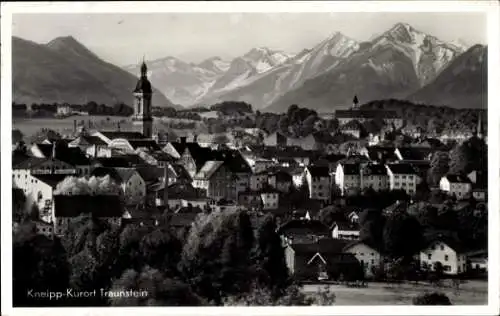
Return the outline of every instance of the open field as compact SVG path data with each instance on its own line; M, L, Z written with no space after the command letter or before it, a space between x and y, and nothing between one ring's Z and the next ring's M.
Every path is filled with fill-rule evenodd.
M12 129L19 129L24 135L28 137L34 134L42 128L52 129L62 134L71 133L73 130L74 119L79 126L84 120L85 126L88 126L88 122L89 120L95 125L101 126L106 129L117 129L117 122L121 122L120 127L123 131L131 126L130 119L126 117L112 116L73 116L59 119L57 118L37 118L33 119L19 118L13 118L12 122L13 124Z
M308 284L303 286L303 291L307 293L315 292L319 289L324 289L326 285L336 296L335 304L342 305L411 305L413 297L426 292L438 291L443 293L448 296L453 305L487 305L488 297L487 281L482 281L472 280L460 285L459 291L454 290L452 287L449 287L447 282L444 282L445 286L439 288L426 284L422 283L415 286L413 284L405 283L400 285L385 283L368 283L368 288L351 288L343 285L325 284Z
M36 118L32 119L20 118L13 118L13 129L18 129L27 137L33 135L42 128L52 129L62 134L67 134L72 133L73 129L74 120L76 120L78 125L81 125L82 121L84 122L86 127L88 127L88 122L91 121L91 129L93 128L105 130L116 130L118 126L118 122L120 122L120 129L123 131L128 131L132 130L132 125L129 117L113 116L73 116L59 119L57 118ZM154 118L154 128L165 128L164 123L171 121L177 123L183 120L166 118Z

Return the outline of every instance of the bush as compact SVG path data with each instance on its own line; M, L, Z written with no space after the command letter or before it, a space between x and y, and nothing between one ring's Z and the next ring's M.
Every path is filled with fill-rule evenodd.
M452 305L451 301L449 299L446 295L442 293L435 292L433 293L428 293L421 295L416 296L413 300L413 305Z

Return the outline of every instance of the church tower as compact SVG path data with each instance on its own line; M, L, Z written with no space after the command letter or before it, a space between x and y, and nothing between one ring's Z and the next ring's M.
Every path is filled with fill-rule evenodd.
M132 117L132 122L134 130L143 134L147 138L151 138L152 136L153 121L152 116L152 106L151 102L152 98L152 88L150 83L147 77L147 68L144 59L141 66L141 74L134 91L134 114Z

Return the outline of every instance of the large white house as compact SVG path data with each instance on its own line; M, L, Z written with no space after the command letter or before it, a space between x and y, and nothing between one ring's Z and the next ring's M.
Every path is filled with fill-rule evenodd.
M372 188L376 191L387 190L389 186L389 178L387 174L387 170L383 164L375 164L369 163L371 164L361 165L360 170L360 189L368 188Z
M347 253L352 253L361 264L364 267L365 275L369 277L373 276L373 271L380 266L383 262L383 257L380 252L376 250L372 247L362 241L356 241L347 245L343 250Z
M465 176L459 175L454 175L450 174L442 177L440 181L440 190L447 193L449 195L455 196L458 199L464 199L470 197L472 190L472 184L469 178Z
M430 270L435 270L437 262L441 263L445 274L456 275L465 272L467 268L467 257L464 251L454 242L437 239L429 244L425 249L420 252L420 261L422 266L426 266Z
M418 171L410 164L402 163L387 164L386 167L388 172L389 182L389 190L404 190L409 195L414 195L416 192L416 186L420 183L421 179L418 175Z
M330 200L331 184L331 179L328 167L318 166L308 166L305 170L305 177L308 185L309 191L309 198L312 199L327 201Z
M335 175L335 183L339 188L343 196L346 192L350 189L359 189L361 185L360 170L360 163L339 163L336 170Z

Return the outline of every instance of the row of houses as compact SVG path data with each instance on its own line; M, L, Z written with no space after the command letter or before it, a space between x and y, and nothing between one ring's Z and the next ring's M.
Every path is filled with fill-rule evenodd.
M340 279L342 273L345 279L349 275L355 278L360 276L357 269L361 268L364 277L372 277L379 271L384 269L391 260L385 254L369 243L357 238L353 239L338 238L332 235L332 230L316 220L303 220L291 220L280 227L279 232L282 238L286 256L286 262L290 272L300 279L318 280L327 279ZM419 263L422 269L433 271L437 269L437 265L441 265L444 275L457 275L471 270L483 272L487 270L487 254L486 250L472 251L465 249L452 239L441 236L437 236L426 244L424 248L414 255L414 259Z

